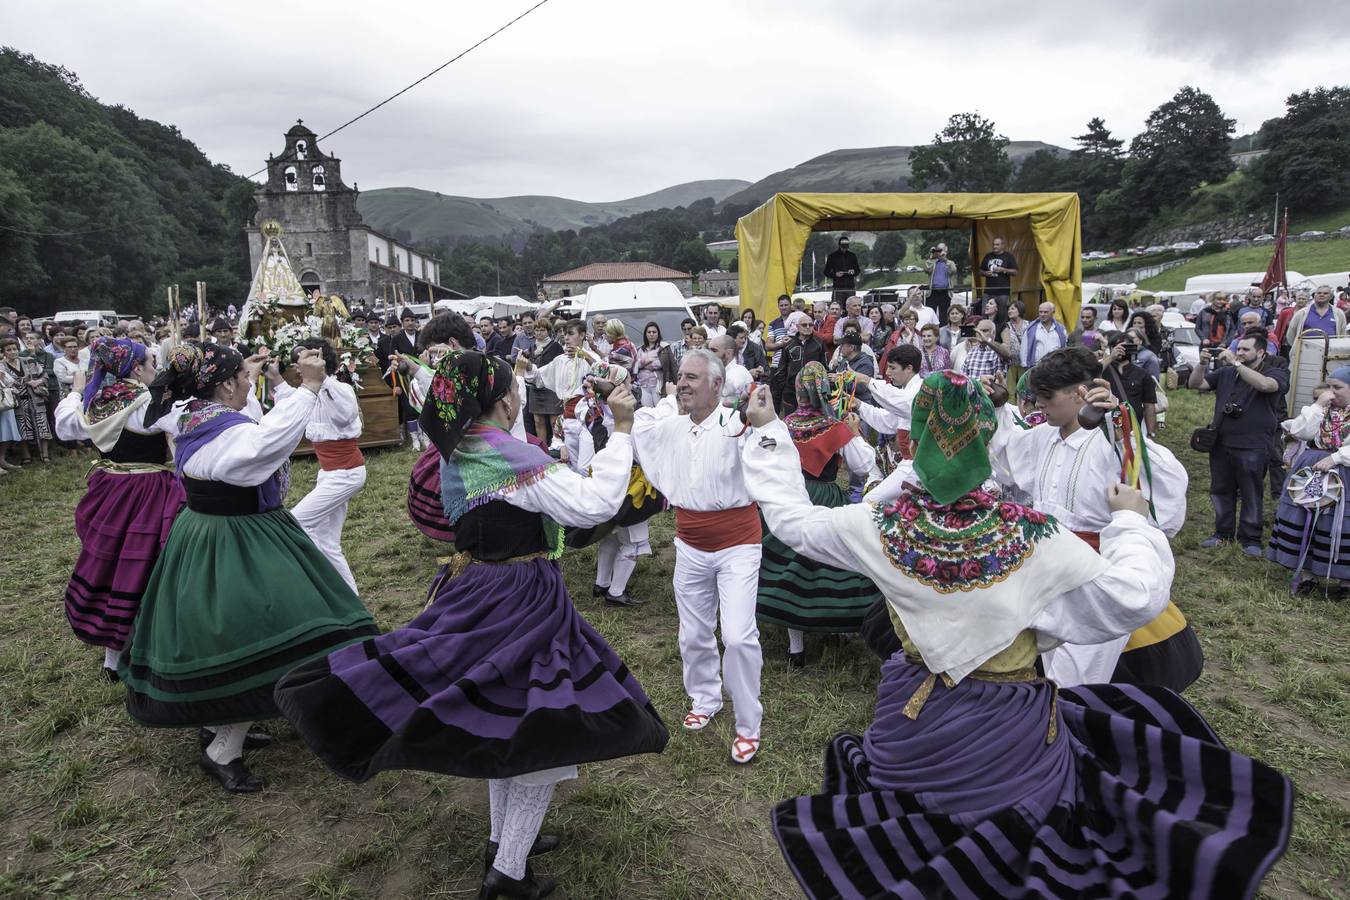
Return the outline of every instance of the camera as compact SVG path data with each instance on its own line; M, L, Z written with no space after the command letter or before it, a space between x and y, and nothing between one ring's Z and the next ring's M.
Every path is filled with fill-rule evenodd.
M1244 409L1242 405L1234 402L1229 402L1224 405L1223 410L1223 414L1232 418L1239 418L1243 415Z

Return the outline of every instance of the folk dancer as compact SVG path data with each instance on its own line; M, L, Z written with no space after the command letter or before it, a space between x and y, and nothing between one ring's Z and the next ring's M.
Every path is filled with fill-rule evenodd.
M564 327L564 353L542 367L531 364L524 377L526 383L550 390L563 401L563 419L562 423L564 448L570 460L579 455L582 424L576 414L577 405L585 392L585 379L591 372L594 363L601 361L601 357L586 351L586 330L584 322L572 319ZM604 346L607 354L609 346L607 341Z
M1078 414L1088 392L1103 386L1101 361L1089 350L1079 347L1053 351L1028 372L1028 385L1047 423L1029 428L1018 427L1011 403L998 405L999 429L990 447L998 480L1027 495L1035 509L1055 517L1062 526L1096 547L1101 531L1111 523L1112 511L1106 501L1107 488L1121 480L1121 458L1115 445L1102 430L1080 428ZM1084 646L1069 640L1043 657L1046 675L1062 686L1111 682L1162 686L1181 693L1203 670L1203 653L1196 636L1179 609L1170 601L1157 618L1131 635L1118 637L1097 646ZM1184 526L1188 477L1185 468L1168 449L1150 440L1147 445L1152 474L1140 486L1153 503L1148 520L1170 539Z
M91 371L86 382L83 372L76 372L74 388L54 409L56 431L61 440L91 440L100 453L88 476L88 490L75 508L75 529L81 546L65 595L65 615L76 637L86 643L104 648L103 673L108 680L117 681L117 669L153 567L169 535L174 519L187 499L170 461L169 422L146 421L151 399L148 387L156 375L146 347L130 340L99 337L90 345Z
M448 354L439 365L421 418L426 432L443 454L443 501L460 555L433 580L427 608L404 627L308 663L289 673L276 688L277 702L311 748L340 776L363 782L383 770L414 769L487 780L491 826L480 898L546 896L553 881L533 874L526 857L554 850L558 838L538 833L557 782L577 777L578 764L663 750L669 734L639 684L602 637L581 617L568 595L557 559L562 551L563 525L597 525L617 512L629 480L633 399L622 386L609 396L616 433L592 461L592 476L585 479L556 462L542 449L510 436L521 402L508 364L473 351Z
M769 530L762 537L763 556L758 580L757 619L788 628L788 664L796 669L805 665L805 631L840 634L857 633L869 608L882 599L876 585L864 576L821 563L796 553ZM868 483L881 481L872 447L838 416L835 399L836 385L821 363L809 362L799 373L796 386L797 409L783 420L800 457L807 492L813 505L832 509L848 504L848 497L836 481L841 464Z
M136 721L152 727L206 726L199 766L231 793L260 792L264 782L243 764L243 750L269 740L265 735L249 735L250 722L278 715L271 693L277 680L292 666L378 632L369 614L337 572L282 505L288 481L289 457L301 438L326 376L319 351L303 350L298 362L302 386L281 396L272 410L256 422L243 414L263 357L243 358L237 351L209 343L176 347L151 387L154 416L186 398L178 426L175 464L187 495L187 508L178 515L151 574L118 675L127 688L127 710ZM274 365L267 375L275 388L282 382Z
M359 593L353 574L340 545L350 500L364 485L367 477L365 459L357 443L364 427L354 387L337 377L338 360L333 345L321 338L311 338L300 342L295 351L318 350L322 355L326 376L305 431L305 436L312 442L319 466L314 488L291 509L292 515L327 558L355 594Z
M720 360L709 350L692 350L683 355L674 392L653 408L639 409L632 436L645 475L676 509L676 557L673 584L679 619L679 645L682 659L684 686L692 705L682 724L686 731L702 731L722 707L723 675L735 710L735 736L730 750L733 763L749 763L759 751L762 708L759 698L762 658L755 612L762 534L759 514L749 497L741 470L740 446L752 437L740 418L718 402L724 376ZM719 659L715 630L720 619L725 658Z
M1279 772L1226 748L1195 709L1166 688L1099 684L1064 691L1035 671L1036 653L1060 642L1098 644L1150 622L1166 607L1175 565L1164 533L1146 520L1147 498L1118 483L1110 488L1111 520L1101 531L1100 554L1049 515L1001 500L985 483L993 472L985 446L996 428L994 408L978 383L947 371L928 376L913 407L916 485L892 504L813 507L802 485L799 454L763 390L747 412L757 434L744 447L745 481L774 533L800 553L865 574L882 589L903 647L883 666L874 720L863 736L840 734L827 749L822 793L783 801L772 812L773 829L789 867L808 897L1077 897L1115 894L1249 898L1289 843L1293 786ZM1097 407L1114 406L1110 391L1097 387L1087 397Z

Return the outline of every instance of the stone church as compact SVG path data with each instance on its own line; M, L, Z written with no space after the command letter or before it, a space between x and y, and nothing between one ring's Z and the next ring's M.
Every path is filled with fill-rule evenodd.
M342 182L340 159L319 151L316 135L299 120L285 135L285 148L279 156L269 156L266 183L255 192L258 211L253 223L247 228L252 268L257 268L265 244L259 226L273 219L281 225L281 239L303 288L342 296L350 306L369 308L395 302L397 285L405 302L426 303L445 298L461 299L466 296L440 285L440 260L424 255L365 225L357 208L358 191Z

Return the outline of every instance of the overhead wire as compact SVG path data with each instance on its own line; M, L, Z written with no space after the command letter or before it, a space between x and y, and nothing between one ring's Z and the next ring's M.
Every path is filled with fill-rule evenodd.
M328 132L315 140L315 144L342 131L426 81L545 5L550 0L539 1L453 57L411 83ZM76 236L112 230L142 221L148 221L150 216L88 229L42 232L18 228L0 223L0 231L36 237L57 237ZM244 177L250 179L266 171L268 165Z

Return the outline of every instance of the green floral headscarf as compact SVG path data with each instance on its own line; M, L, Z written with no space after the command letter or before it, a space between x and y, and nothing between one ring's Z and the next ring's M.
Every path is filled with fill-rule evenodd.
M915 446L914 467L926 490L941 504L949 504L982 484L993 472L986 447L998 426L992 402L979 382L952 371L934 372L926 377L914 402L910 437Z

